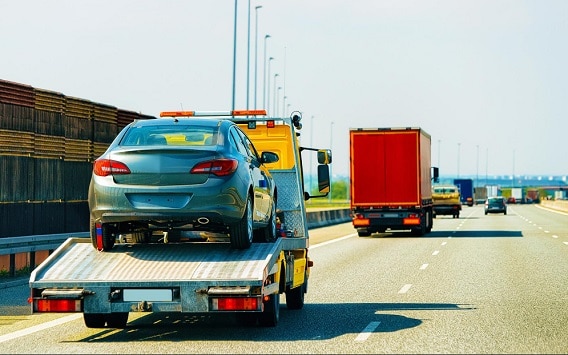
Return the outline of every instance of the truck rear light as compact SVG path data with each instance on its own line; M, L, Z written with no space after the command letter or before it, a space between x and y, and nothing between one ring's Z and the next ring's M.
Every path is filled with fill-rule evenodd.
M408 217L403 219L403 224L406 225L420 225L420 218L418 217Z
M211 298L211 310L216 311L261 311L261 301L259 297L225 297L223 298Z
M34 312L82 312L82 301L75 299L33 299L33 308Z
M353 225L354 227L365 226L369 226L370 224L370 219L366 218L356 218L354 219L353 220Z

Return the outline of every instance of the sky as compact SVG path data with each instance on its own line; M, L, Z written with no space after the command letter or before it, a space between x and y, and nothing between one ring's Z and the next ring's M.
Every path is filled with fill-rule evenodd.
M264 108L281 117L297 110L302 113L301 145L333 149L332 174L349 175L349 130L355 128L420 127L432 137L432 164L439 167L441 176L492 175L568 175L567 143L568 133L568 1L562 0L259 0L20 0L16 1L0 0L0 78L149 115L171 110L228 111L232 109Z

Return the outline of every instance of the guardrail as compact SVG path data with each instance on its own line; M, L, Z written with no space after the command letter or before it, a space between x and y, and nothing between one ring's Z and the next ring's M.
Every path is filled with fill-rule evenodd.
M9 277L15 277L17 269L16 262L16 254L29 253L29 268L33 270L36 266L36 257L35 253L39 251L49 251L50 253L58 247L67 239L71 237L80 237L89 238L90 232L77 232L75 233L49 234L45 235L37 235L17 237L0 238L0 256L5 255L10 255L9 270ZM308 228L315 228L350 221L349 208L344 209L333 209L307 212Z

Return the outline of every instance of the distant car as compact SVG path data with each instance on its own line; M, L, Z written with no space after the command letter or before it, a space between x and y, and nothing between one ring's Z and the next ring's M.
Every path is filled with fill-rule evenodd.
M466 201L467 206L471 206L470 207L474 205L474 202L472 197L468 197L467 196Z
M231 120L183 118L142 119L132 122L121 131L108 148L94 163L92 176L89 187L88 202L90 213L90 233L93 246L99 250L111 250L119 235L130 235L130 241L137 243L150 243L155 233L170 242L179 242L183 231L222 233L229 236L231 246L236 249L250 248L252 240L270 242L277 238L276 221L277 188L271 175L264 164L278 161L278 155L272 152L264 152L260 156L249 137Z
M484 206L485 216L489 213L503 213L505 216L507 213L507 208L506 201L504 197L489 197L485 202L485 208Z
M507 204L514 204L518 202L516 200L515 197L512 197L512 196L507 199Z

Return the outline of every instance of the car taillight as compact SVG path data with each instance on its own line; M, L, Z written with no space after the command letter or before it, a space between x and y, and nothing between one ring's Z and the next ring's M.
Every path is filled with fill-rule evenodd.
M95 175L102 176L114 175L123 174L129 174L131 173L128 167L123 163L116 161L108 159L99 159L94 162L93 171Z
M217 176L224 176L232 174L237 168L238 164L238 160L228 159L219 159L199 163L192 168L190 172L193 174L213 174Z

